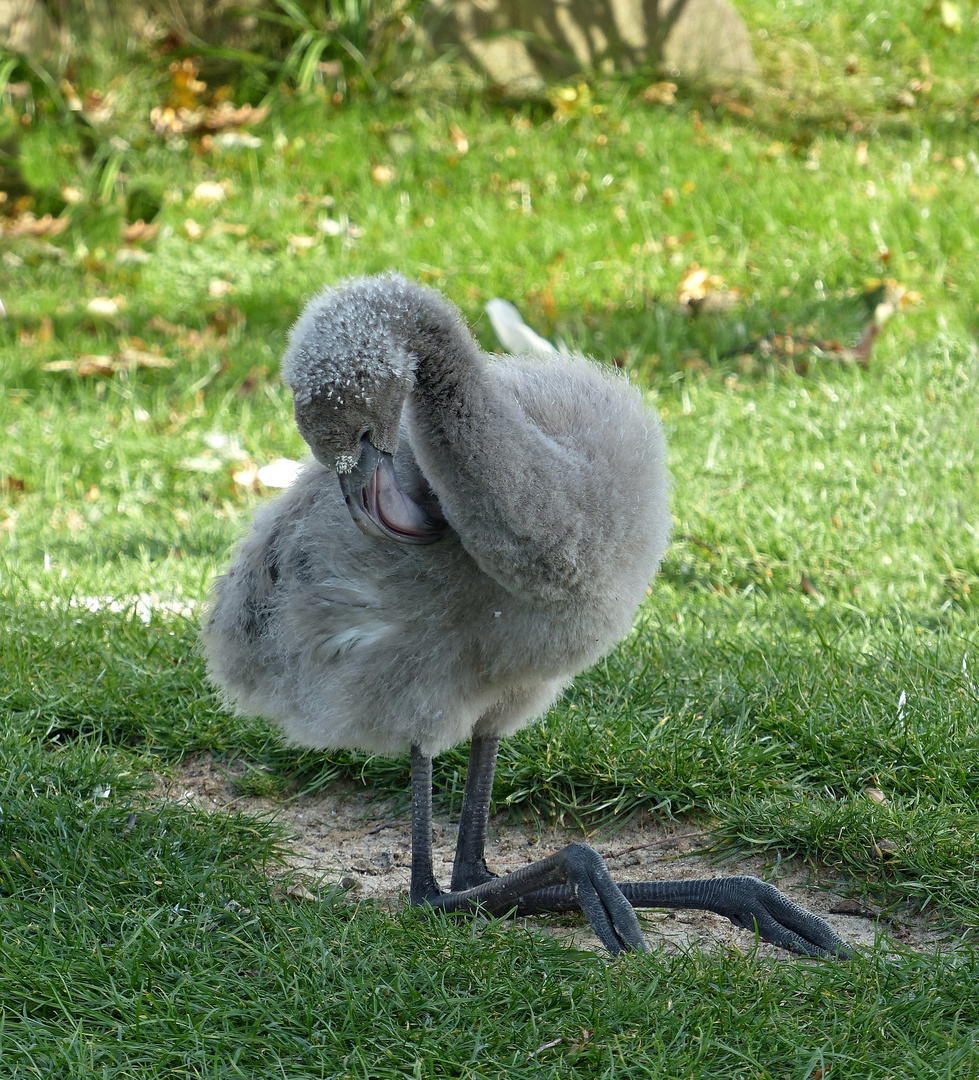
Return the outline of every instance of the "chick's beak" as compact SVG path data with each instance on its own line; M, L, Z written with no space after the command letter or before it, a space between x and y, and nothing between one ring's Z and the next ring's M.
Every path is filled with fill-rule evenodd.
M445 522L429 510L416 503L401 489L396 476L392 455L377 449L365 434L360 443L361 453L353 469L345 473L338 473L338 480L352 519L366 536L408 544L428 544L439 540L445 532Z

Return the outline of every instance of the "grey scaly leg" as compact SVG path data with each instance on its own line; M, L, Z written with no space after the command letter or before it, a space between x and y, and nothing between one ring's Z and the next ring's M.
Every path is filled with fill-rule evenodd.
M452 915L481 911L492 916L521 915L583 910L597 935L612 954L648 949L633 908L653 907L710 910L731 920L737 926L755 930L764 939L799 954L849 957L848 946L825 921L789 900L774 886L750 876L688 880L675 882L614 882L601 856L586 843L574 843L550 856L501 877L494 876L485 866L484 850L491 792L499 740L491 738L473 739L454 865L452 891L443 892L435 879L432 860L432 818L431 759L412 747L412 848L411 901Z

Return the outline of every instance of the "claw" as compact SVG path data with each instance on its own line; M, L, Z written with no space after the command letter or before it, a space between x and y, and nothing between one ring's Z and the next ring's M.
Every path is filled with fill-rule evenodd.
M586 843L575 843L568 846L563 853L568 863L568 882L573 888L581 909L588 918L596 934L613 956L625 951L648 952L648 946L633 908L612 878L603 859L596 850Z

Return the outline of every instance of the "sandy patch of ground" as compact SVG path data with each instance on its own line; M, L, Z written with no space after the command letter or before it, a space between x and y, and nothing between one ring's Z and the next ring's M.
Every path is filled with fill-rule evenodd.
M313 894L323 883L342 882L353 897L389 903L407 902L410 865L410 816L406 801L372 799L366 789L339 785L329 791L284 801L238 796L235 780L245 769L201 755L187 758L173 776L160 781L156 795L210 812L237 811L273 818L287 827L290 835L290 864L308 883ZM749 859L719 867L694 852L705 843L705 836L688 827L634 821L610 836L557 827L537 828L514 824L501 815L491 822L487 863L497 873L505 873L538 859L575 840L586 839L601 852L617 880L662 880L741 874L765 875L763 859ZM776 882L791 899L825 918L845 940L859 947L875 947L879 935L908 947L930 950L948 937L918 919L876 919L858 904L810 884L810 873L803 867L786 867ZM692 945L754 948L754 936L712 913L696 911L646 912L640 915L652 947L680 950ZM450 879L457 828L447 817L437 816L434 823L435 876L445 885ZM602 949L597 939L580 920L569 917L524 920L555 936L570 937L578 947ZM790 958L788 953L762 943L760 950L780 959Z

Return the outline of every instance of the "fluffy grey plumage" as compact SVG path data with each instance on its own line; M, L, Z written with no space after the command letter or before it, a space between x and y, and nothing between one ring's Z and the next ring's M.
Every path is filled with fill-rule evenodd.
M456 309L433 291L394 276L349 281L312 299L292 331L282 373L294 392L297 424L315 456L291 488L260 511L230 570L217 581L203 642L210 674L239 711L271 717L299 744L397 754L413 746L429 757L469 736L507 735L542 713L574 675L594 662L626 634L668 542L669 518L664 443L658 419L626 379L577 356L547 360L482 355ZM334 474L354 469L364 440L393 455L398 484L408 500L448 526L438 543L399 544L362 534L350 518Z
M488 871L484 854L499 739L540 714L574 675L604 654L628 629L669 538L668 485L660 424L627 381L578 357L492 359L480 353L457 311L433 291L393 277L354 280L313 298L293 330L282 370L293 391L297 425L315 455L291 489L259 514L232 567L216 584L204 641L210 673L238 709L277 719L292 739L309 746L358 748L383 753L412 752L412 830L411 901L446 912L525 913L582 909L611 953L647 948L634 907L707 907L789 949L812 955L848 955L846 945L824 921L791 903L774 887L751 877L615 884L598 852L579 842L501 878ZM471 735L472 739L451 887L445 892L435 878L432 858L431 757Z

